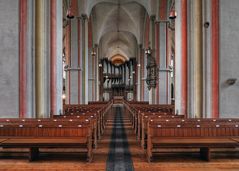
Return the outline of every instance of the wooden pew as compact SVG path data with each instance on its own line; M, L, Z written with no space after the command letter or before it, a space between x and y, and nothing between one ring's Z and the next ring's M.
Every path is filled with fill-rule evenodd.
M88 115L83 115L83 116L72 118L66 119L68 118L62 118L58 117L53 119L49 118L36 119L30 118L21 118L23 119L15 118L8 118L0 119L0 127L2 123L3 124L20 124L18 125L25 124L45 124L52 124L53 121L54 123L59 125L62 124L67 124L69 125L78 123L79 124L86 123L84 122L89 122L92 130L92 135L93 147L97 148L97 123L95 117L91 115L87 116Z
M110 111L111 107L112 107L113 101L110 101L106 103L105 102L101 103L101 102L95 104L93 103L90 105L78 105L80 104L66 105L64 106L65 114L63 115L58 116L54 116L54 118L64 117L65 118L71 118L80 117L83 115L93 115L97 117L97 139L100 139L101 135L103 134L104 126L105 119L104 118L106 113Z
M147 125L150 120L154 120L155 121L164 119L165 120L182 120L179 118L184 118L184 115L168 115L164 113L142 113L142 114L139 125L140 125L139 128L139 139L141 142L141 147L144 149L146 147L147 137Z
M136 134L138 134L139 117L140 113L148 112L155 113L166 113L168 115L174 115L174 106L172 105L143 105L133 104L126 101L125 100L124 104L127 110L132 114L133 126L134 129Z
M71 125L65 124L61 124L54 122L48 122L44 124L40 124L35 122L36 123L24 123L26 124L11 123L1 124L0 129L0 138L5 140L1 142L0 146L4 148L29 148L29 162L37 159L39 155L39 148L49 148L53 147L62 148L81 148L83 153L87 154L87 159L90 163L93 157L92 148L92 134L89 123L83 123L81 124L72 122Z
M200 148L200 156L205 160L210 161L211 157L211 153L210 152L211 148L234 148L239 146L239 143L232 139L239 137L239 133L238 122L224 122L216 123L212 121L204 122L199 124L195 122L191 123L187 120L187 124L171 123L167 122L149 121L147 127L148 127L147 148L146 152L148 161L150 162L154 154L157 153L158 149L163 148L182 148L186 147L191 148Z

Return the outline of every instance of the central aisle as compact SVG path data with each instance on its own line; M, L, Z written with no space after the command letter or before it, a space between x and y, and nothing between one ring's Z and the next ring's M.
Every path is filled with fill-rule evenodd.
M112 114L108 120L107 118L106 125L106 129L112 129L110 147L107 161L106 166L106 170L109 171L130 171L134 170L133 167L133 163L131 158L131 154L130 154L128 141L125 128L126 129L132 129L130 122L130 120L128 116L123 114L124 113L123 108L124 107L118 105L113 107L113 111Z

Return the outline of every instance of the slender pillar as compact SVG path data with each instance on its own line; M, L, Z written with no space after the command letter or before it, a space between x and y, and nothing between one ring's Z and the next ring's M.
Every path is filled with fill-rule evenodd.
M141 100L140 96L141 98L141 71L140 73L141 66L141 59L140 61L141 57L141 53L142 45L140 45L138 46L137 57L137 65L136 63L137 67L136 66L137 74L137 101L140 101Z
M27 18L28 23L27 24L27 48L27 61L26 59L27 67L27 109L27 116L24 117L31 117L29 118L36 117L35 104L36 100L35 102L35 72L34 68L35 66L34 57L35 53L33 49L35 48L35 46L33 42L35 35L33 25L35 16L33 15L34 13L34 9L32 8L28 8L27 11L28 11ZM34 0L27 0L28 4L28 7L33 7L34 2L32 1Z
M141 91L140 96L140 101L144 101L144 89L145 85L144 87L145 81L144 79L145 75L145 69L144 65L145 67L144 52L142 46L140 49L140 62L141 60L140 65L140 76L141 74L140 80L141 84L140 82L141 86L139 87L141 88L140 93Z
M36 89L35 87L36 105L36 116L40 118L43 117L44 117L45 111L45 104L46 102L44 86L45 86L45 72L44 74L45 69L44 65L45 61L44 56L44 43L45 39L44 32L44 2L46 1L40 0L36 0L35 3L35 67L36 71L35 82Z
M208 26L204 25L203 28L203 117L207 118L211 118L212 98L212 92L211 94L212 86L211 88L212 82L212 62L211 64L212 59L212 55L211 51L212 51L211 41L211 37L212 33L210 28L211 18L211 0L203 0L203 23L207 23L208 21L209 25Z
M194 69L195 95L195 103L194 105L195 109L194 111L195 117L199 117L198 118L202 116L202 93L203 89L202 78L203 73L202 68L203 68L202 57L202 1L200 0L195 0L194 5L193 12L194 10L194 47L195 45L194 54L195 62L194 65Z
M175 9L178 13L177 18L175 22L175 112L178 114L187 114L187 0L176 0L175 3Z
M69 23L69 24L66 28L66 43L65 50L66 60L66 64L67 66L71 66L71 23ZM66 79L65 88L66 100L66 104L71 104L71 85L70 72L66 72Z
M56 115L61 113L62 111L62 98L61 100L62 94L62 76L63 72L62 69L62 1L52 0L50 1L51 11L51 26L50 24L51 44L50 53L51 53L50 82L50 111L51 115Z
M50 96L51 100L50 101L51 111L51 115L55 115L57 113L56 102L57 98L56 97L56 84L57 86L56 77L57 71L56 66L57 68L56 59L57 61L56 51L57 49L56 44L57 34L56 36L57 27L56 23L57 25L56 2L57 4L56 0L51 0L50 4L51 6L51 22L50 20L51 27L51 58L51 68L50 89Z
M78 68L82 68L80 67L81 65L81 51L82 47L81 44L82 46L81 41L81 23L80 19L77 20L77 24L78 32L77 30L78 36L78 41L77 39L78 45L77 43L78 55ZM82 100L82 93L81 89L82 85L81 87L82 71L80 70L79 69L77 73L78 75L78 104L81 104Z
M99 81L100 83L99 74L99 62L100 64L99 59L99 49L98 45L95 45L96 58L94 59L96 60L95 67L96 65L95 72L96 72L95 75L96 82L95 85L96 99L96 101L99 101L100 100L99 95Z
M219 117L219 0L211 0L212 18L211 17L212 23L211 32L212 32L211 36L212 50L212 117L217 118Z
M82 15L82 67L82 99L82 104L88 104L88 59L89 55L88 50L88 19L86 15Z
M20 9L19 12L20 27L19 40L19 117L23 118L24 117L26 116L27 110L27 71L26 73L27 67L27 24L28 17L27 10L27 6L28 0L22 0L20 1L19 2Z
M96 68L95 63L95 55L92 55L92 51L94 50L93 40L92 25L92 21L91 17L89 17L88 26L88 35L85 36L88 36L88 49L89 53L88 62L88 78L89 76L88 83L88 87L89 99L87 100L91 101L95 101L95 78L94 80L95 74L95 66Z

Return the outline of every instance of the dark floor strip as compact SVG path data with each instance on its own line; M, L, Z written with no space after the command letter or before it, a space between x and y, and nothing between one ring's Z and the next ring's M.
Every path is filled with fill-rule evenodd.
M129 151L129 145L127 139L127 135L126 135L123 121L122 116L123 111L122 107L115 107L114 109L115 113L114 126L112 132L111 138L110 149L108 156L106 167L106 170L109 171L132 171L134 170L130 152Z

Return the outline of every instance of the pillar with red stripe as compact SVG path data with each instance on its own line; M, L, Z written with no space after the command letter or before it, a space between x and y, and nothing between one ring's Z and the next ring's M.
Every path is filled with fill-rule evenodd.
M177 17L175 21L175 112L178 114L187 114L187 0L176 0L175 3L175 9L177 13Z

